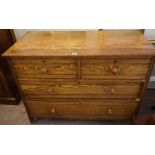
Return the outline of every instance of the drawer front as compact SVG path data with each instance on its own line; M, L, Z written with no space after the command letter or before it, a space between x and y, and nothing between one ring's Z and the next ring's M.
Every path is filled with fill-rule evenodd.
M44 97L53 98L96 98L136 98L139 93L140 89L140 84L138 83L122 83L124 82L116 83L110 83L104 84L106 83L101 84L97 84L89 82L90 83L85 82L80 84L75 83L69 84L71 83L55 84L45 84L47 85L39 84L32 85L26 84L27 85L21 84L21 88L24 94L28 96L26 97L30 97L35 98L35 97L40 98L44 96Z
M96 59L92 58L84 58L82 59L81 60L81 77L85 79L145 79L148 71L150 67L151 59L111 59L104 59L100 58Z
M103 118L111 118L115 119L119 117L120 118L130 118L135 112L137 108L137 103L133 102L135 101L128 100L124 102L120 100L116 101L118 100L112 101L114 100L80 100L82 101L75 100L77 101L71 100L54 100L48 100L40 101L42 100L35 101L37 100L33 101L32 100L26 102L28 106L30 113L31 116L34 117L50 117L65 118L65 116L72 117L79 117L89 118L98 117L102 119Z
M16 74L17 78L20 79L28 78L30 79L34 78L43 79L43 78L50 79L48 78L57 79L76 79L80 77L82 79L116 79L114 80L121 79L132 79L141 79L141 80L145 79L151 64L151 59L124 59L119 58L115 59L109 58L81 58L80 65L79 67L77 58L46 58L42 57L40 58L12 58L12 60Z
M60 79L67 78L77 78L77 64L76 59L72 58L34 58L12 58L12 60L17 77L20 79L27 77L28 78L62 78Z

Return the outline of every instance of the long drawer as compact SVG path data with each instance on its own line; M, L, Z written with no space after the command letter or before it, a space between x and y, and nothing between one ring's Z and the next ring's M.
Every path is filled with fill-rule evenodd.
M86 79L127 79L145 79L148 71L150 67L151 59L140 59L132 58L127 59L119 58L112 58L108 59L98 58L85 58L81 59L81 78Z
M64 118L66 117L71 118L75 118L77 117L91 119L95 118L106 119L119 119L117 118L124 119L131 118L132 115L136 112L137 108L137 102L136 104L134 100L107 100L98 100L94 99L96 100L28 100L26 101L31 117L45 117Z
M68 78L77 78L77 63L76 59L72 58L34 58L29 57L31 58L12 58L13 65L16 73L17 78L21 79L26 77L29 78L63 78L61 79Z
M94 81L85 81L80 84L72 82L73 83L64 82L58 83L38 84L21 84L21 88L23 92L26 97L33 98L39 98L43 97L48 98L137 98L138 94L140 93L141 87L140 83L128 82L121 81L116 83L116 82L103 82L98 83Z

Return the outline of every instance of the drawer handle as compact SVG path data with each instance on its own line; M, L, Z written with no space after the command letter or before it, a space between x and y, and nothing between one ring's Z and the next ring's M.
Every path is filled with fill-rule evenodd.
M120 70L119 66L112 65L108 65L110 66L106 67L106 70L109 70L114 74L118 73Z
M55 108L52 108L51 111L52 114L55 114L56 112Z
M48 91L48 93L53 93L53 92L52 88L49 88Z
M118 73L119 69L118 71L118 68L114 67L113 69L112 67L112 73L114 74Z
M115 89L113 88L110 90L112 94L115 93Z
M139 102L140 100L140 98L136 98L136 101Z
M112 114L113 113L111 109L108 109L107 113L110 114Z
M42 68L41 71L45 73L49 72L48 71L46 68Z

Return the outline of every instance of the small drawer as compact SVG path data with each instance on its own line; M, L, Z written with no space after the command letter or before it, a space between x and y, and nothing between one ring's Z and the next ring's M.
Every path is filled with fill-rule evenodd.
M106 119L104 118L111 119L115 119L120 118L124 119L129 118L136 112L137 108L137 103L134 101L129 100L125 101L118 100L112 101L114 100L78 100L46 100L42 101L40 100L31 100L26 101L28 108L32 117L45 117L64 118L66 117L71 118L79 118L79 117L88 119L95 118Z
M62 79L69 78L77 78L77 66L76 59L72 58L51 58L12 58L13 65L17 76L17 78L21 79L26 78L58 78Z
M117 58L113 59L109 59L97 58L99 59L91 58L83 58L81 61L81 77L84 79L124 79L145 79L148 71L150 67L151 59L130 59L132 58L127 59Z

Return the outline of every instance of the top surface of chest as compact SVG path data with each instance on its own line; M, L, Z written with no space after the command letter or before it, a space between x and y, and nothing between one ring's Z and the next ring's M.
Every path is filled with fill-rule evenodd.
M136 30L103 30L101 31L66 31L34 32L29 32L12 46L8 51L4 53L4 56L101 56L155 56L155 50L153 46L145 39L140 31Z

